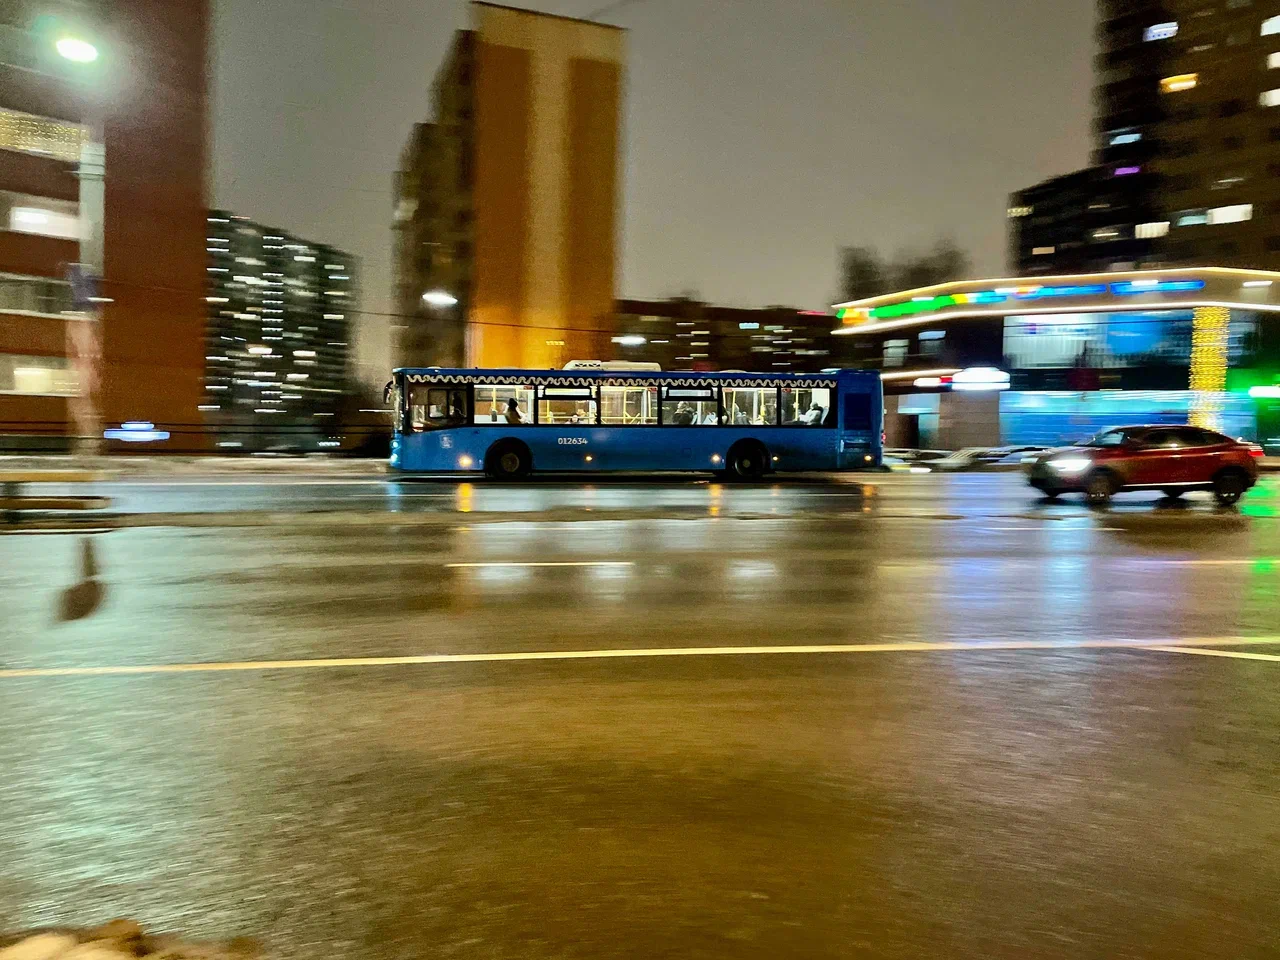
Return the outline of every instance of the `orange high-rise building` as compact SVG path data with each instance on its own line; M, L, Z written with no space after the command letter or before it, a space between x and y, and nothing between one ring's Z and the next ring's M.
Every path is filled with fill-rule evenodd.
M397 299L401 316L400 363L547 368L571 359L603 356L607 351L615 293L618 224L620 124L625 63L624 32L615 27L484 3L473 3L473 29L459 34L435 85L435 123L418 127L407 149L397 189ZM453 306L421 301L428 292L446 293L459 301Z

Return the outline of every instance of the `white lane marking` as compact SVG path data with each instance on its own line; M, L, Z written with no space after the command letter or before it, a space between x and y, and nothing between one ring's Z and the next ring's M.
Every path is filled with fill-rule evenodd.
M449 568L531 567L629 567L634 566L634 561L542 561L538 562L458 562L445 564Z
M1185 646L1163 646L1149 648L1153 651L1180 654L1218 657L1261 661L1280 662L1280 655L1227 650L1198 648Z
M785 655L1086 650L1178 650L1205 647L1263 645L1280 645L1280 636L1259 637L1216 637L1173 639L1118 639L1091 641L984 641L980 640L907 642L903 643L614 649L342 658L107 666L2 669L0 680L31 678L81 677L193 673L244 672L477 663L590 660Z

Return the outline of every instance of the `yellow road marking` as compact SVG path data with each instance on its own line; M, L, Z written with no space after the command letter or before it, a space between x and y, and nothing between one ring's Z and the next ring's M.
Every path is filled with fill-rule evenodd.
M1168 646L1166 647L1154 647L1150 649L1160 652L1194 655L1263 661L1280 662L1280 655L1216 649L1210 649L1180 646Z
M1119 639L1088 641L984 641L978 640L905 642L901 643L610 649L374 657L106 666L2 669L0 680L7 679L297 670L478 663L738 656L953 652L1046 651L1065 650L1166 650L1176 652L1212 647L1262 645L1280 645L1280 636L1259 637L1216 637L1180 639Z

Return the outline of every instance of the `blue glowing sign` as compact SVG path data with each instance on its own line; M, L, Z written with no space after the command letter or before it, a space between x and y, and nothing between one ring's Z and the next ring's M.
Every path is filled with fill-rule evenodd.
M1194 292L1204 289L1206 283L1201 280L1170 280L1168 281L1125 281L1111 284L1111 291L1117 295L1134 295L1152 293Z
M120 429L108 429L103 432L104 439L136 443L155 442L169 440L171 435L169 431L156 430L153 423L138 421L125 422Z
M1107 285L1080 285L1078 286L1055 286L1044 287L1017 294L1017 299L1036 299L1075 296L1093 296L1107 293Z

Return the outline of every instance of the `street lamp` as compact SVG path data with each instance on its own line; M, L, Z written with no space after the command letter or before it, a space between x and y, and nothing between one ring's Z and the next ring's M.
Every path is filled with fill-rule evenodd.
M459 299L445 291L439 290L426 292L422 298L424 302L433 307L442 308L451 307L457 305Z
M98 59L99 52L96 46L84 40L72 37L64 37L57 40L55 46L58 53L66 59L76 63L92 63Z

